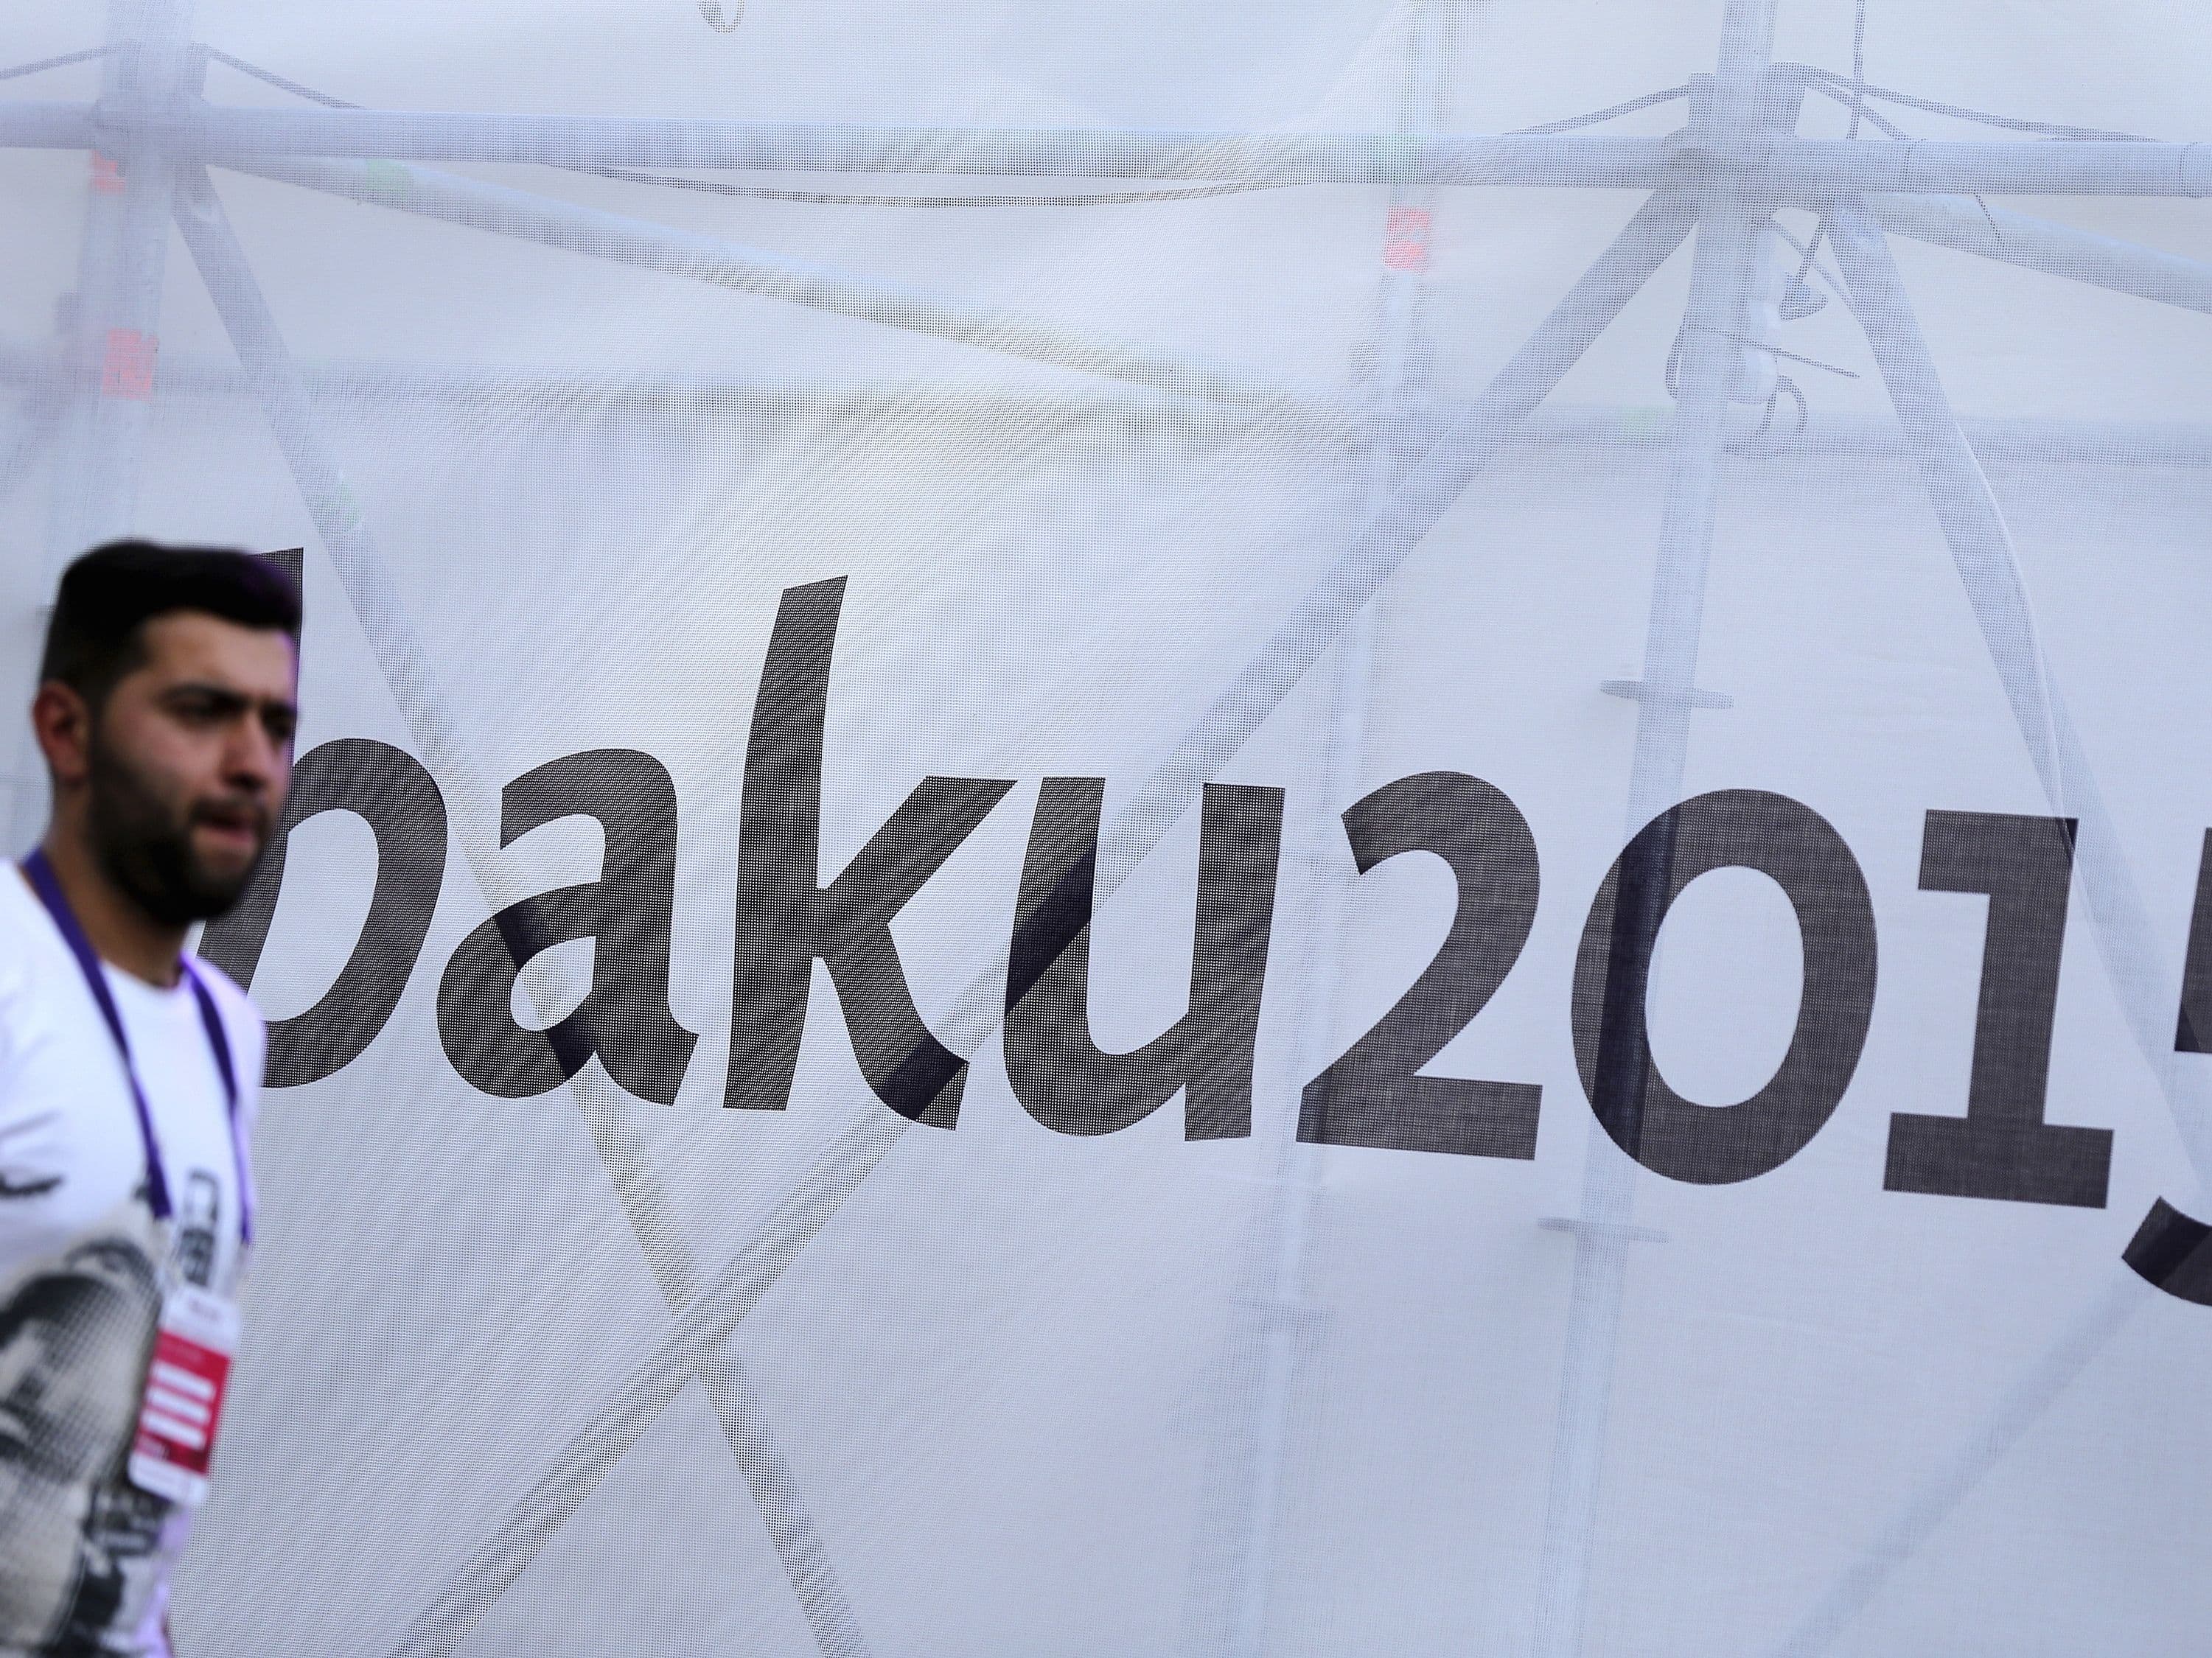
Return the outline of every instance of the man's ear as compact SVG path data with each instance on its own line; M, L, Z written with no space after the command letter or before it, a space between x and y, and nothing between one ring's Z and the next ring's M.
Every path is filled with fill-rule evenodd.
M46 680L38 689L30 708L35 737L58 789L82 783L89 774L92 721L90 708L80 692L58 680Z

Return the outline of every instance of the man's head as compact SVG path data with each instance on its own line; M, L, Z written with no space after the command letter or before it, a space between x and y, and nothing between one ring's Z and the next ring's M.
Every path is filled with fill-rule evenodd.
M242 892L281 809L290 774L301 605L294 582L271 562L244 552L120 542L85 553L64 572L47 635L32 718L53 780L56 831L76 836L106 878L155 922L174 926L221 914Z

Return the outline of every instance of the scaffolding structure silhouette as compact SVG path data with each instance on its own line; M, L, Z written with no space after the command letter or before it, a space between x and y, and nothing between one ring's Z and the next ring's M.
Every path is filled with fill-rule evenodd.
M1771 60L1778 0L1727 0L1717 67L1691 82L1687 124L1661 138L1566 131L1479 137L1438 131L1441 0L1417 6L1405 131L1317 135L935 129L210 105L201 91L210 48L194 39L189 0L112 0L100 96L90 103L0 101L0 147L84 149L94 158L73 319L59 365L18 365L33 388L0 489L54 447L50 561L127 528L149 432L169 228L179 229L258 404L420 750L452 807L456 841L493 910L515 899L496 865L497 795L474 763L337 452L319 433L307 369L289 352L208 172L222 169L1061 367L1164 397L1303 423L1350 438L1369 456L1366 520L1337 562L1101 835L1096 901L1103 906L1261 721L1329 649L1339 647L1332 775L1349 775L1364 714L1368 607L1415 546L1666 260L1694 246L1643 669L1607 689L1637 703L1628 834L1680 800L1693 715L1726 702L1697 681L1707 566L1750 290L1767 225L1783 208L1817 212L2051 811L2080 820L2080 871L2108 972L2202 1182L2212 1183L2212 1094L2173 1058L2146 915L2042 647L2006 525L1920 331L1887 245L1897 235L2196 312L2212 313L2212 267L1982 203L1981 193L2195 197L2212 194L2212 144L2124 139L1840 141L1797 137L1798 108L1820 74ZM1421 290L1417 271L1386 275L1376 373L1364 388L1303 384L1234 362L865 279L775 253L434 170L431 161L1388 186L1394 209L1425 216L1455 186L1642 189L1649 198L1477 398L1432 406L1407 389ZM702 1266L615 1088L588 1068L568 1084L667 1309L671 1327L391 1650L411 1658L451 1654L690 1379L699 1376L821 1651L842 1657L870 1649L832 1560L727 1338L911 1127L868 1102L731 1260ZM1660 1235L1634 1219L1638 1167L1592 1123L1577 1212L1551 1220L1575 1249L1542 1546L1535 1654L1582 1654L1627 1259ZM1243 1544L1218 1607L1194 1622L1196 1650L1249 1655L1266 1649L1275 1524L1316 1147L1267 1147L1283 1195L1266 1208L1250 1302L1266 1361L1242 1482ZM2150 1292L2117 1269L2112 1291L2087 1308L1778 1649L1797 1658L1820 1654ZM1000 986L986 974L947 1016L946 1045L972 1054L1001 1017ZM1306 988L1304 1045L1325 1060L1331 949ZM23 786L11 827L24 840L33 796ZM2086 428L2045 439L2094 444Z

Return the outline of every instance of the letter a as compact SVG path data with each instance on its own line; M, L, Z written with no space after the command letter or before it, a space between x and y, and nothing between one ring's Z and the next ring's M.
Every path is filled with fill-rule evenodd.
M599 820L605 837L601 879L522 899L479 926L457 949L441 986L437 1010L440 1037L456 1071L473 1086L501 1098L531 1097L562 1085L595 1054L616 1084L657 1104L673 1102L696 1037L675 1021L667 1006L678 807L672 783L659 761L638 750L600 750L556 759L514 781L502 794L501 846L561 817L586 814ZM510 1010L515 980L530 959L561 944L586 937L594 939L592 987L573 1012L542 1031L517 1024Z

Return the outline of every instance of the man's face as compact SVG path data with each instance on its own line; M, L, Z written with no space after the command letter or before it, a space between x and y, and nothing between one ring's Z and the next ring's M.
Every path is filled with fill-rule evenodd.
M84 757L87 826L93 850L108 877L154 919L173 926L208 919L226 911L245 890L289 787L296 712L296 654L292 641L280 631L250 629L201 612L180 611L154 618L143 629L144 662L117 682L91 723Z

